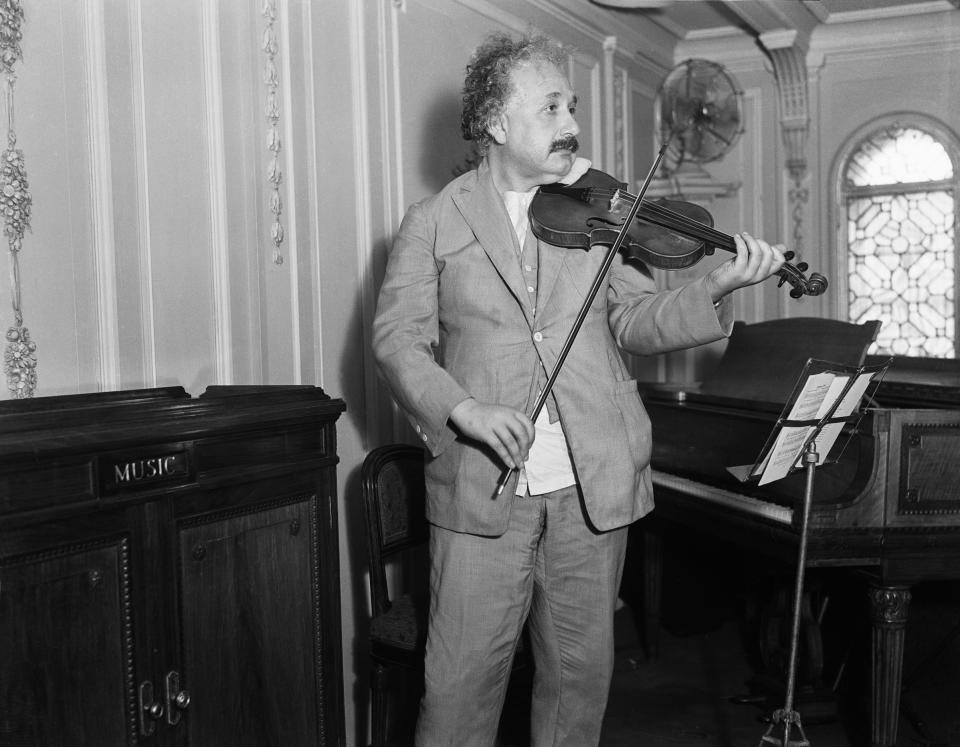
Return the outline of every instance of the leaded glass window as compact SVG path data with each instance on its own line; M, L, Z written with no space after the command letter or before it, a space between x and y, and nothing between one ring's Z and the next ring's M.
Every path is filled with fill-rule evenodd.
M956 209L957 184L954 163L945 143L921 127L893 123L874 131L862 139L846 161L842 179L847 228L848 320L859 323L877 318L883 323L872 353L927 357L956 357L957 324Z

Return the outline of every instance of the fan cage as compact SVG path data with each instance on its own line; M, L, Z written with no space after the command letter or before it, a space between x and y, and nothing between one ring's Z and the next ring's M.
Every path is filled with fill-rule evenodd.
M730 150L742 133L742 102L743 92L735 78L719 64L700 58L690 58L677 65L664 79L657 94L655 111L657 131L661 142L670 142L664 157L663 171L672 172L685 162L700 164L718 160Z

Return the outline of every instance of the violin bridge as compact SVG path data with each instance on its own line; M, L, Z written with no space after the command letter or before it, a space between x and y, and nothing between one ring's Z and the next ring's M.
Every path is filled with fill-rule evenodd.
M620 213L625 209L629 209L633 202L625 200L620 189L616 189L609 201L609 212L616 214Z

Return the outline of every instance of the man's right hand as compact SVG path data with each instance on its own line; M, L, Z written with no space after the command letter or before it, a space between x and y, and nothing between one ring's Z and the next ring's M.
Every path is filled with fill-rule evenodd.
M491 447L509 468L516 469L521 468L528 456L529 449L534 440L535 430L532 421L523 413L506 406L482 403L470 397L458 404L451 413L450 418L453 425L463 434Z

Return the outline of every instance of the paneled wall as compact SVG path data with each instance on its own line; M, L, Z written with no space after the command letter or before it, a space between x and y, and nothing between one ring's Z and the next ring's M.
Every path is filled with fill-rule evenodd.
M358 467L369 447L407 434L371 365L367 333L390 239L408 204L439 189L473 154L459 133L459 91L469 51L490 31L543 30L571 47L570 72L581 98L583 154L626 179L649 157L652 97L670 62L666 41L645 57L633 54L641 39L611 33L596 13L577 2L456 0L166 0L34 0L25 6L22 61L17 64L13 119L33 198L32 225L20 255L22 311L38 352L39 396L180 384L195 395L216 383L317 384L348 403L339 425L340 505L348 743L365 744L367 691L363 638L367 596L358 494ZM0 325L11 326L11 283L0 283ZM276 245L274 223L281 225L284 239ZM270 204L276 183L281 202ZM269 113L278 115L274 136Z
M17 65L14 121L33 196L32 227L20 256L24 320L38 346L39 396L177 384L194 394L215 383L317 384L348 403L338 429L345 684L349 744L366 744L365 563L358 490L358 467L370 447L408 435L372 365L367 336L389 243L408 205L438 190L473 154L459 133L459 93L468 52L490 31L543 31L570 46L569 72L578 93L583 156L633 186L645 176L655 150L653 102L661 80L676 61L699 55L728 65L744 88L746 132L727 159L707 166L712 179L733 186L708 204L721 231L751 230L770 238L791 234L774 69L750 38L688 40L681 45L659 26L630 30L582 0L29 0L23 32L23 61ZM833 271L828 204L830 160L849 132L891 107L919 108L956 129L956 24L926 17L906 43L887 25L873 26L872 46L850 28L827 30L808 56L811 108L806 254L813 268ZM775 315L835 315L839 306L833 297L796 305L771 283L737 296L737 315L751 322ZM645 378L696 379L719 350L711 350L634 363ZM10 282L0 282L0 327L12 322ZM660 274L665 286L705 272L710 261L685 273ZM267 75L269 39L277 76ZM277 140L271 138L270 112L277 114ZM276 246L274 222L281 225L284 237ZM879 62L893 48L897 64ZM275 182L281 203L270 205Z

